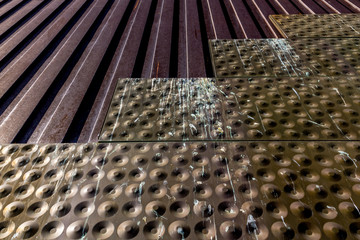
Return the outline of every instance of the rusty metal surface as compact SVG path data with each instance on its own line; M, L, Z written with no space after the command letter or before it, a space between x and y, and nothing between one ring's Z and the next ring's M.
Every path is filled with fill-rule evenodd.
M299 77L267 78L222 78L214 79L204 78L182 79L122 79L118 82L99 140L104 141L163 141L220 140L239 141L255 139L264 140L360 140L360 131L358 117L360 112L359 77L321 77L303 78Z
M284 38L306 38L311 37L320 38L347 37L360 37L360 16L357 14L334 14L300 15L297 14L293 15L271 15L270 18Z
M79 0L62 0L2 0L0 4L0 96L0 143L19 142L79 142L95 141L98 137L111 96L117 81L120 77L214 77L208 47L208 38L272 38L281 36L267 17L274 14L355 13L360 12L360 2L356 0L337 0L327 1L301 0L256 0L236 1L198 0L194 1L164 0L145 1ZM84 71L88 67L92 71ZM73 91L75 87L80 91Z
M4 145L0 147L2 172L0 185L1 217L1 239L207 239L357 239L359 235L359 206L360 196L358 163L360 156L360 142L318 142L299 142L273 141L220 143L215 142L201 143L127 143L93 144Z

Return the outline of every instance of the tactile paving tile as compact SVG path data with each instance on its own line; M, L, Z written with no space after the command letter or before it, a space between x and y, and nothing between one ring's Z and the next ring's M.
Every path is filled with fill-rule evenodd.
M99 141L155 141L227 140L233 141L244 140L359 140L360 134L359 116L360 112L360 78L350 77L326 78L285 78L244 78L194 79L121 79L116 90Z
M357 64L359 52L358 47L359 43L357 39L319 39L245 39L243 40L210 40L210 46L213 66L216 77L286 77L297 77L299 76L306 77L352 75L359 73L356 69L359 64ZM351 53L341 50L351 47ZM335 47L331 45L334 41L338 41ZM305 42L310 44L309 46Z
M31 145L11 145L1 146L0 219L0 239L352 239L359 238L360 216L358 205L360 198L360 183L358 163L360 159L360 142L291 142L265 141L261 142L222 143L211 142L203 143L134 143Z
M99 141L161 141L198 139L196 140L222 138L223 129L220 110L221 99L221 94L215 86L215 79L201 78L195 79L120 79L116 88L102 131Z
M247 76L251 77L258 76L310 76L316 74L316 71L310 67L305 65L302 58L291 45L289 40L285 39L244 39L242 40L209 40L213 66L217 77L234 77L239 76L243 77Z
M313 67L318 71L321 76L324 71L329 76L348 75L353 73L360 74L360 38L308 38L306 39L295 39L291 40L291 43L294 48L304 52L304 54L306 63Z
M304 14L306 15L299 14L294 15L271 15L270 19L282 35L283 37L288 38L303 38L320 37L324 38L331 37L360 37L360 14Z

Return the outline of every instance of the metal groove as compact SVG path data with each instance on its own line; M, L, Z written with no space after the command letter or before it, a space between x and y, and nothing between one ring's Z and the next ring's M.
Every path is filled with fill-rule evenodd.
M214 75L211 63L211 58L209 50L208 40L206 30L206 26L204 18L204 14L202 5L201 0L197 0L197 5L199 18L200 30L201 38L203 49L203 55L205 64L206 74L207 77L213 77Z
M4 0L0 2L0 8L4 6L12 0Z
M119 41L123 34L127 23L129 20L131 12L135 4L133 1L130 1L116 30L111 41L107 50L99 66L83 99L64 137L62 142L77 142L84 124L89 115L91 108L100 89L99 89L101 85L106 73L110 66L110 64L114 57L117 46L118 48Z
M170 77L174 77L178 76L178 55L179 49L178 51L179 45L179 34L180 8L180 0L174 0L173 15L172 29L171 40L170 62L169 67L169 75Z
M155 16L156 10L158 4L158 0L152 0L152 1L146 21L144 30L139 47L139 49L147 49L153 24ZM143 71L143 66L145 59L146 55L146 51L138 51L135 62L134 63L134 67L131 76L134 77L141 77L142 69Z
M8 18L15 13L24 6L32 0L24 0L22 1L18 4L12 8L10 9L0 16L0 23L4 21Z
M73 69L78 62L82 54L92 39L95 33L104 19L107 13L110 9L114 2L114 0L110 0L106 4L80 42L66 63L47 90L23 126L13 140L13 142L22 143L26 143L35 129L38 124L65 82Z
M50 15L42 22L30 33L19 43L17 44L15 48L11 50L8 54L1 59L0 64L0 69L1 71L22 51L41 33L41 31L45 29L62 11L63 10L70 4L72 0L69 0L65 1Z
M22 74L11 86L0 99L0 114L2 114L10 104L17 95L26 85L39 69L42 65L53 52L60 43L66 36L66 35L81 17L86 11L91 4L91 1L86 1L76 13L69 21L58 33L44 49L34 60L30 65Z
M51 0L47 0L42 2L28 13L23 17L20 19L13 25L0 35L0 43L4 42L8 37L22 26L28 21L41 10L48 4L52 1ZM1 63L0 65L2 65Z
M155 17L147 22L151 2L140 0L134 2L134 8L129 10L129 20L123 23L123 33L112 46L103 46L97 54L111 58L103 66L102 59L87 60L92 69L105 68L100 74L91 73L82 79L79 75L80 91L83 98L78 98L74 91L59 91L49 108L45 114L38 112L41 126L47 125L58 130L56 139L49 135L42 136L40 141L59 141L66 139L73 141L96 140L100 130L107 104L110 102L110 96L105 96L114 86L118 78L130 77L135 68L137 76L148 77L210 77L214 76L210 59L208 37L214 35L221 37L230 37L259 38L273 35L267 19L269 15L277 12L306 13L321 13L325 11L317 5L317 1L308 0L276 1L258 0L236 1L232 0L224 1L211 0L179 2L172 0L164 2L164 11L155 13ZM72 18L67 14L79 6L80 1L33 1L27 6L28 1L16 0L11 1L5 0L0 2L0 13L3 23L9 24L0 37L1 44L0 48L1 60L0 64L2 105L0 119L0 142L11 142L23 127L26 120L32 112L41 111L36 107L49 86L54 81L61 68L67 61L75 47L63 41L53 45L56 50L49 49L38 62L38 58L42 51L61 30L66 23L60 21L61 17ZM329 12L359 12L359 2L352 0L338 0L319 4ZM56 99L62 98L64 103L68 103L75 107L56 115L58 119L67 119L66 124L56 125L56 119L50 119L52 109L61 108ZM67 39L70 35L78 36L82 30L73 27L62 34L61 39ZM42 78L38 79L45 69L56 69L53 75L46 71L47 82ZM34 90L35 83L41 82L46 89L40 89L37 94ZM29 139L36 142L38 131L34 131ZM101 78L97 84L90 84L89 78L94 80L96 76ZM146 45L140 43L143 35L150 39ZM126 0L119 3L124 9L129 4ZM106 54L108 48L112 48L115 54ZM119 13L116 20L120 21L123 15ZM61 66L59 70L54 64L58 61ZM83 37L78 37L74 42L79 42ZM86 99L90 100L88 106L84 103ZM79 66L76 65L72 70L77 71ZM74 26L80 22L74 19ZM63 49L58 55L56 49ZM69 133L76 129L70 138ZM85 113L82 117L78 117L81 113ZM151 29L144 27L152 25ZM135 61L138 55L142 57ZM70 79L64 79L66 84Z

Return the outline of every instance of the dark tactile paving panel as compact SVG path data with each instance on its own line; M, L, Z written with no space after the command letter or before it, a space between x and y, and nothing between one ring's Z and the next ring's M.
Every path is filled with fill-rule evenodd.
M319 37L323 38L334 37L360 37L360 14L310 14L308 15L298 14L295 15L271 15L270 18L283 37L290 38L304 38Z
M313 39L297 39L293 40L287 39L254 39L232 40L210 40L210 47L211 51L213 68L217 77L295 77L299 76L306 77L352 75L360 72L357 71L360 52L359 49L359 39ZM351 49L351 51L346 50Z
M359 91L360 79L354 77L320 78L232 78L206 79L121 79L118 84L99 141L153 141L229 140L234 141L245 140L359 140L360 128L359 118L360 110L360 95Z
M197 143L135 143L32 145L11 145L1 146L0 219L0 239L278 239L359 239L360 221L359 205L360 197L360 181L359 174L360 142L292 142L267 141L261 142L222 143L217 142Z

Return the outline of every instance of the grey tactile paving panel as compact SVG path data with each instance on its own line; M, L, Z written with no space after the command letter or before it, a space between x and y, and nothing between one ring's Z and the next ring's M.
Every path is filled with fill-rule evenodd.
M359 49L359 39L319 39L313 39L297 39L293 40L287 39L255 39L233 40L210 40L210 46L213 66L216 77L296 77L300 76L305 77L352 75L360 72L357 70L360 52ZM350 52L342 50L351 48ZM331 45L337 41L334 47Z
M1 226L0 239L278 239L359 239L360 215L358 210L360 198L360 183L358 163L360 159L360 142L291 142L265 141L261 142L222 143L211 142L203 143L135 143L32 145L1 145L1 179L0 186Z
M360 14L304 14L295 14L291 15L272 15L269 17L284 38L304 38L319 37L324 38L331 37L360 37Z
M320 78L285 78L253 78L185 79L121 79L118 84L100 137L100 141L161 141L224 140L236 141L241 140L359 140L360 134L359 116L360 112L360 79L354 77Z

